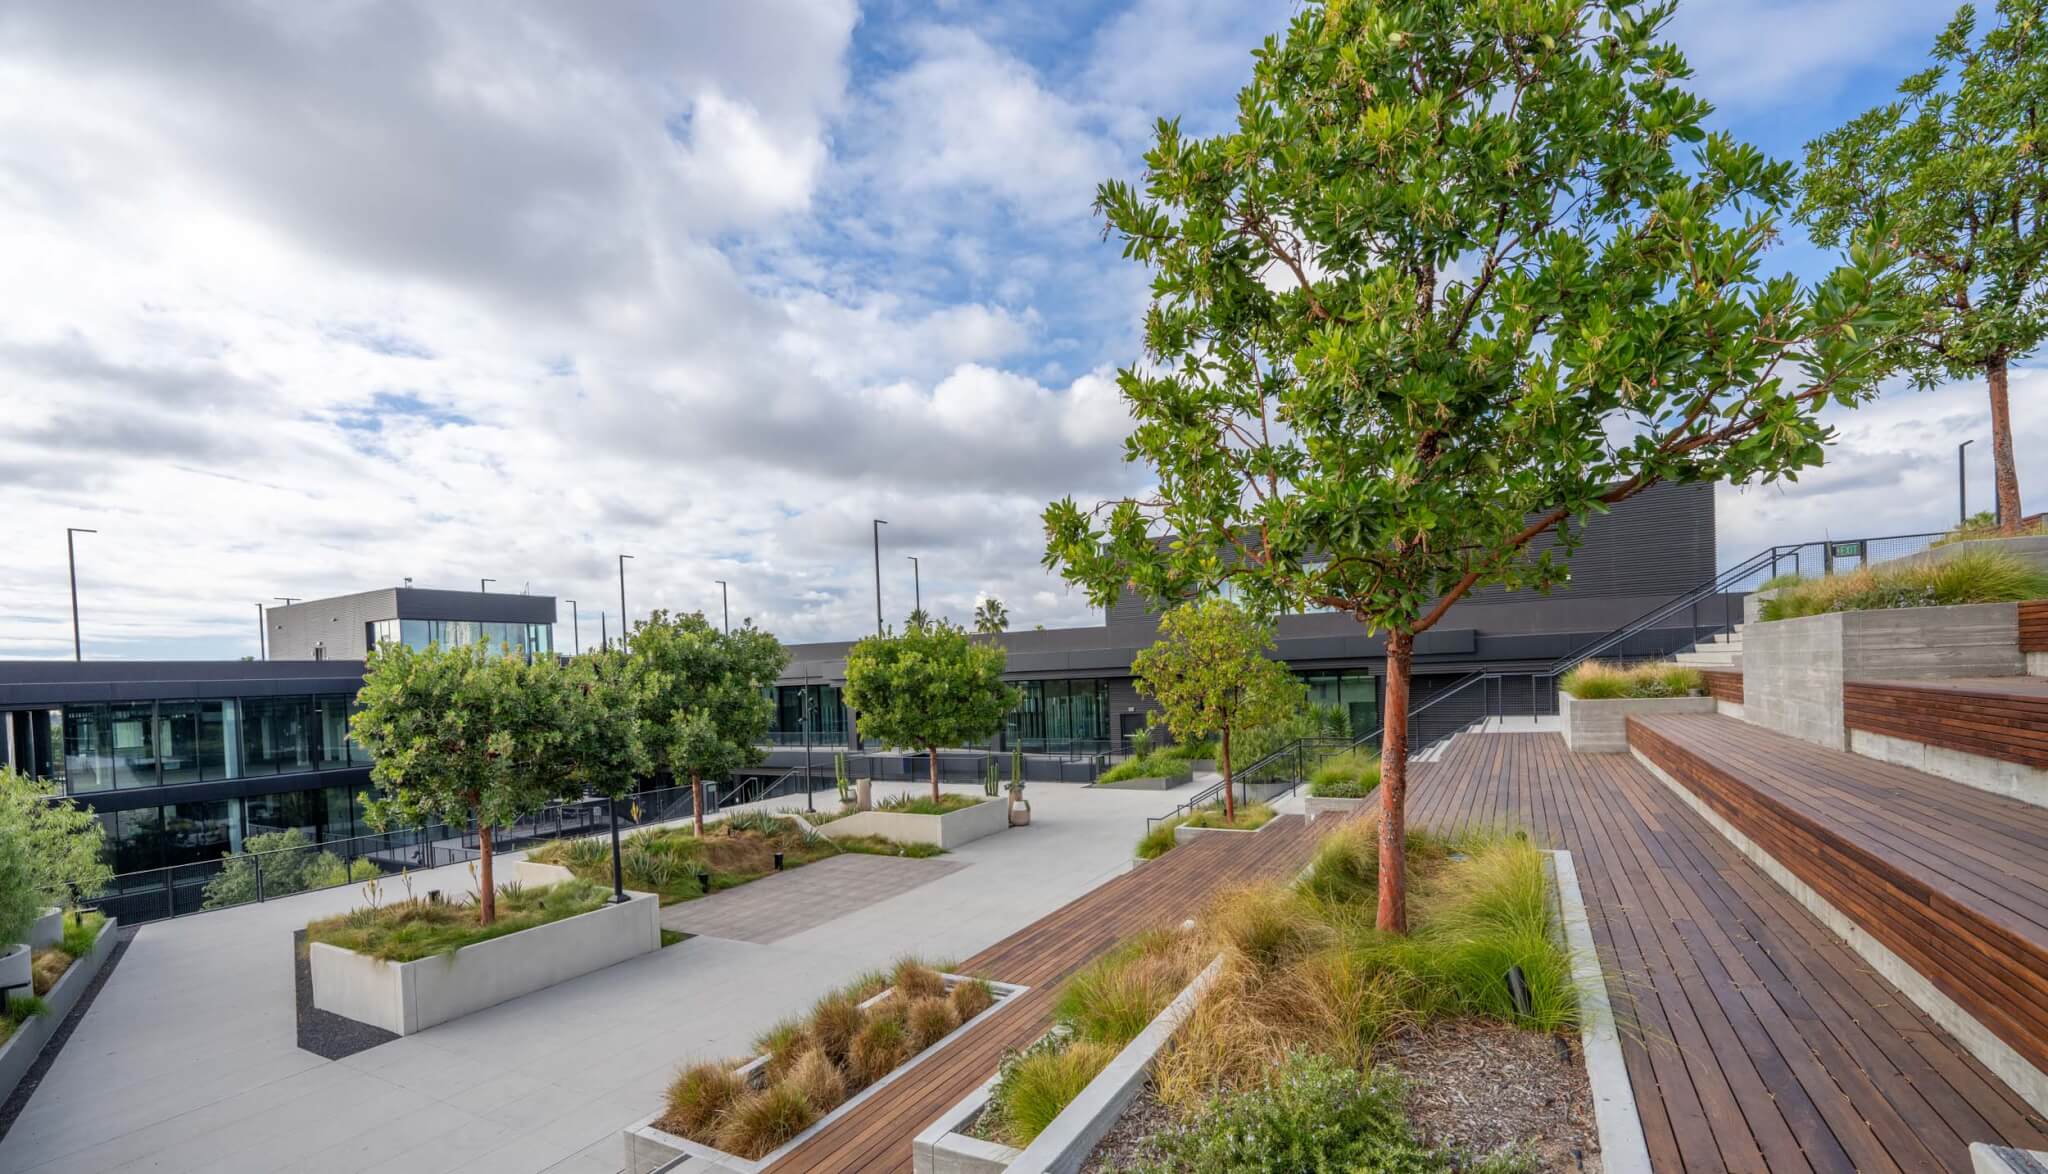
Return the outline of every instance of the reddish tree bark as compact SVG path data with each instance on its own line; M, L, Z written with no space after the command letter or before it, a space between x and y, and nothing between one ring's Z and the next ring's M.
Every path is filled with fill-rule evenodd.
M936 747L928 747L927 752L928 756L929 776L932 800L935 804L941 801L938 753Z
M1230 743L1230 729L1226 726L1221 730L1220 749L1220 764L1223 783L1226 825L1234 825L1234 805Z
M2008 386L2008 366L2006 358L2000 355L1985 364L1990 400L1995 493L2002 534L2017 535L2023 515L2013 449Z
M1379 849L1379 900L1376 925L1382 932L1407 933L1408 926L1406 905L1405 824L1406 772L1408 753L1408 719L1413 633L1402 631L1390 632L1387 649L1386 703L1381 754Z
M704 834L704 791L701 777L693 772L690 776L692 786L694 830L696 836L701 839Z
M480 858L479 877L480 890L479 897L480 923L484 925L493 924L496 918L492 829L488 822L478 817Z

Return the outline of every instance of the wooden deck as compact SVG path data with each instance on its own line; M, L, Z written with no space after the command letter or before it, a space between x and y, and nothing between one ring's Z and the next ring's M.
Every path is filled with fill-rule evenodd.
M1574 854L1604 970L1627 988L1618 999L1624 1051L1654 1165L1660 1170L1969 1170L1968 1142L1987 1141L2048 1149L2048 1130L2037 1116L1653 776L1627 755L1572 755L1552 733L1462 736L1438 763L1421 768L1411 792L1412 819L1441 830L1511 826Z
M1842 688L1845 727L2039 769L2048 769L2048 677L2010 676L2004 677L1901 681L1881 680L1847 681Z
M771 1167L776 1173L910 1171L911 1140L941 1113L992 1076L1004 1050L1029 1044L1050 1028L1052 994L1060 980L1125 937L1148 927L1177 923L1196 913L1211 894L1234 884L1296 871L1308 862L1316 836L1298 816L1284 816L1255 833L1205 835L1119 877L958 965L960 971L1031 987L981 1023L950 1042L916 1069L915 1078L892 1082L854 1112L821 1131Z

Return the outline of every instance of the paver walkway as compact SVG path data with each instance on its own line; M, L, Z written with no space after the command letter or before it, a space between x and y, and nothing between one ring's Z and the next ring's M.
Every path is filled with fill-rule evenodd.
M763 944L773 943L955 873L965 865L949 860L846 854L819 861L693 901L670 905L661 912L662 927L686 933Z

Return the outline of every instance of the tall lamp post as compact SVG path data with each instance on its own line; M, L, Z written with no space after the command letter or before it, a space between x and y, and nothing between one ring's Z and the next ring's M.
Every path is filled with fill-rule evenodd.
M722 579L715 581L721 588L721 596L723 627L726 634L730 633L728 583Z
M258 602L253 605L256 609L258 614L259 648L259 659L267 661L267 642L266 625L263 605Z
M634 557L626 554L619 554L618 559L620 596L622 617L621 635L621 648L624 649L626 644L626 634L629 627L625 589L624 562Z
M921 601L921 570L918 556L906 556L913 564L914 588L914 610L918 613L922 614Z
M805 674L803 689L803 703L800 716L800 723L804 738L806 801L806 813L814 812L811 740L812 718L816 711L816 702L810 683L811 675Z
M1958 483L1959 523L1966 524L1968 519L1966 489L1966 448L1974 440L1966 440L1957 445L1958 465Z
M79 533L96 534L97 530L81 528L67 528L67 560L69 568L70 591L74 638L74 661L82 661L82 643L80 633L79 612L76 580L74 536Z
M480 578L480 593L487 593L488 584L497 580L490 578Z
M873 519L874 548L874 562L877 628L877 636L883 635L883 622L881 588L879 565L879 525L888 524L885 520Z
M572 607L572 637L574 653L580 656L580 619L577 609L577 600L565 600Z

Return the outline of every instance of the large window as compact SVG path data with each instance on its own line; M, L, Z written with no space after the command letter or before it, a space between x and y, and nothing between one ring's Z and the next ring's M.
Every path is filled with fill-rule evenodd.
M116 788L155 786L159 783L154 724L154 702L117 703L109 707L107 729L110 742L110 755Z
M493 653L505 653L529 657L553 652L552 625L511 622L405 619L372 622L366 626L366 635L372 645L387 641L400 641L420 651L433 644L447 650L484 642Z
M350 765L348 717L352 700L347 694L325 694L314 699L319 735L319 769L335 769Z
M771 699L775 702L774 733L778 742L789 743L800 742L803 738L804 695L808 689L813 704L814 724L810 731L810 742L818 745L839 744L845 741L849 724L840 686L826 684L815 684L807 686L776 686L771 691Z
M247 698L242 700L244 762L248 774L253 776L314 769L313 740L309 709L311 699L303 696Z
M1106 742L1109 737L1107 682L1099 679L1028 680L1017 685L1021 701L1006 719L1006 731L1012 744L1029 749L1064 749L1076 743Z
M115 784L106 726L108 708L104 705L89 704L66 707L63 711L63 754L66 782L71 793L80 794L111 790Z
M1301 678L1307 689L1307 700L1313 704L1340 707L1346 712L1352 737L1361 737L1379 728L1378 683L1371 673L1363 670L1349 671L1301 674Z

